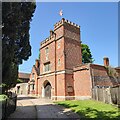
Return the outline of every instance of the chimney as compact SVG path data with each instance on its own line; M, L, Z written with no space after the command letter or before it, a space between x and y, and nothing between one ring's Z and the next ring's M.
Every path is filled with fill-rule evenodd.
M50 30L50 35L51 37L54 33L54 31L52 30Z
M104 66L109 66L109 58L108 57L104 57L103 61L104 59Z
M39 68L39 60L37 58L35 61L35 67L38 68Z

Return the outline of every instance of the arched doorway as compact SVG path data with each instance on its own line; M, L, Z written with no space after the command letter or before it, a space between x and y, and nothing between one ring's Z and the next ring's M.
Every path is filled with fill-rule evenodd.
M42 95L43 93L43 97L47 98L51 98L51 88L52 88L50 83L47 79L43 84L43 88L42 93L43 91Z

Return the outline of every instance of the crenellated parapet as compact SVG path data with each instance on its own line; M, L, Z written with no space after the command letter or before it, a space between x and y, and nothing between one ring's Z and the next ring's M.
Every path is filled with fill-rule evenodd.
M50 34L50 36L40 43L41 46L48 42L50 42L55 39L55 33L52 31L50 31L50 33L53 32L53 34Z
M79 42L79 36L80 32L79 34L80 28L80 26L74 23L63 18L61 20L54 25L54 30L50 30L50 36L40 43L41 47L42 47L56 39L61 38L59 37L65 36L69 38L69 37L75 39L76 41L76 38Z
M61 26L62 25L66 23L75 27L80 28L80 26L74 23L63 18L61 20L54 25L54 30L55 30Z

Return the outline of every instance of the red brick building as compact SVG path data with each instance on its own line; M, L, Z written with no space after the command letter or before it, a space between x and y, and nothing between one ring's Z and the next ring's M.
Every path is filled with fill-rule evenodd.
M29 85L31 81L32 83L32 87L30 91L33 93L42 97L46 97L50 98L54 100L58 100L77 99L86 99L91 98L92 94L92 88L95 86L112 86L114 82L112 82L108 75L105 65L106 66L110 65L109 64L109 60L105 57L104 62L105 66L95 65L96 64L82 64L81 44L80 31L80 26L67 20L66 21L64 18L54 25L54 30L52 31L51 29L50 34L50 36L42 42L41 41L40 48L40 60L37 60L35 64L32 69L31 75L30 76L30 80Z
M40 63L38 59L35 60L35 65L33 65L32 70L30 75L30 79L28 83L28 94L36 94L37 96L38 92L38 77L40 73Z

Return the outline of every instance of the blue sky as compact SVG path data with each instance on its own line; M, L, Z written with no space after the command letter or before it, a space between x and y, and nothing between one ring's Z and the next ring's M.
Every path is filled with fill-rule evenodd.
M81 37L82 43L87 44L90 48L92 54L95 61L94 63L97 64L103 65L103 57L109 57L111 66L118 66L118 3L116 2L98 2L74 2L69 2L71 3L63 2L37 2L37 6L34 15L33 19L31 23L30 34L30 43L32 47L32 54L27 61L23 61L23 64L19 66L19 71L22 72L27 72L27 73L31 72L32 67L35 63L35 59L38 58L39 53L40 43L42 41L49 36L49 31L53 28L55 23L62 19L59 15L59 12L62 8L63 12L63 16L64 18L81 26Z

